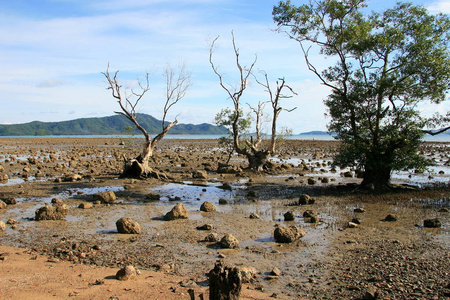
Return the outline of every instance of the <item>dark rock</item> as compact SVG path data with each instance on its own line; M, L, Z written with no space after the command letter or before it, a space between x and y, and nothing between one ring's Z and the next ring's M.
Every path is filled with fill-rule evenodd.
M390 214L386 216L384 220L389 222L393 222L398 220L398 217L394 214Z
M226 199L220 198L219 201L219 205L224 205L228 204L228 201Z
M11 197L9 198L5 198L1 200L0 201L2 201L8 205L14 205L18 203L16 199Z
M197 226L196 229L199 230L212 230L213 228L214 227L210 224L205 224L201 226Z
M240 295L242 288L242 276L239 268L225 266L222 261L218 261L213 269L209 273L209 290L210 294L209 299L236 300L240 299Z
M206 179L208 178L207 173L207 171L203 170L197 170L192 173L192 178L199 179Z
M284 216L284 220L287 221L291 221L295 220L296 215L295 214L293 211L289 211L285 213Z
M209 234L205 237L204 242L212 242L216 243L220 241L220 240L219 236L215 233L211 233Z
M359 208L355 208L354 211L354 212L359 213L363 213L367 211L363 208L357 207Z
M160 195L151 193L145 196L146 200L155 201L161 200L160 199Z
M141 233L141 229L140 225L136 222L131 220L131 218L127 217L122 217L116 222L116 226L119 233L126 234L139 234Z
M439 219L435 218L436 219L428 219L424 220L424 224L423 222L424 227L433 228L440 228L442 225Z

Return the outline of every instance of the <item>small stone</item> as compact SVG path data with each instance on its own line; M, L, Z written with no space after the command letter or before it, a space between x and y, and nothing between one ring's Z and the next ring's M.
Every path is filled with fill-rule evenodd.
M112 191L109 191L105 192L97 193L93 195L94 201L99 201L103 204L112 204L115 202L116 198L116 196L114 192Z
M278 276L282 275L281 274L281 270L279 268L275 267L271 270L270 274L271 272L271 275Z
M197 226L196 229L199 230L211 230L213 229L213 225L209 224L205 224L201 226Z
M244 267L239 269L242 277L242 283L249 283L253 281L257 276L257 270L253 267Z
M354 211L354 212L359 213L363 213L367 211L363 208L357 207L359 208L355 208Z
M357 224L352 222L348 222L347 227L350 228L356 228L360 225Z
M228 204L228 201L226 199L220 198L219 201L219 205L224 205Z
M274 235L275 241L279 243L290 243L302 237L306 234L303 230L296 227L296 226L287 227L281 226L279 226L275 228Z
M85 202L81 203L78 207L78 208L83 209L88 209L93 208L93 204L89 202Z
M356 224L360 225L361 223L360 219L356 218L353 218L351 222Z
M260 219L260 218L259 214L255 213L251 213L249 217L251 219Z
M0 221L0 231L5 231L6 229L6 224L2 221Z
M137 276L137 274L136 270L133 266L129 265L119 270L116 274L116 279L123 281L125 281L131 279L132 279Z
M205 237L204 242L212 242L216 243L220 241L219 236L218 237L217 233L211 233L209 234Z

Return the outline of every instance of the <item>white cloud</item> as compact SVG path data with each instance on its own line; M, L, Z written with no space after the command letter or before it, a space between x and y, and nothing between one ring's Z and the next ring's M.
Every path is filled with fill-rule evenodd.
M450 14L450 1L448 0L441 0L434 2L427 6L427 8L430 12L435 13L439 13Z

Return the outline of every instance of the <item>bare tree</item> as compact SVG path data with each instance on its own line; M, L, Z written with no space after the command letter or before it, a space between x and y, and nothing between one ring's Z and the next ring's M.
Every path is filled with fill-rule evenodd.
M129 89L124 89L119 82L118 77L119 69L113 73L109 72L109 63L106 72L101 72L106 77L109 87L106 89L111 90L112 95L117 101L121 110L114 113L123 115L135 125L137 129L141 131L145 139L142 151L136 158L130 159L125 159L124 169L120 177L148 177L165 178L165 175L154 170L149 166L149 161L152 156L155 147L161 139L163 139L170 129L178 123L177 119L171 122L166 122L169 110L181 100L186 95L188 88L192 85L191 80L191 75L186 69L184 64L180 66L178 72L168 64L165 70L164 75L166 82L166 88L165 103L163 111L162 126L161 132L152 138L145 128L138 123L136 109L139 103L150 89L149 73L147 72L144 81L138 80L138 90Z
M269 96L269 101L273 107L272 116L272 121L271 136L268 148L262 147L261 122L262 110L265 102L260 102L257 108L249 107L256 115L256 140L251 136L243 141L240 129L240 125L244 114L241 108L241 98L248 85L250 76L254 76L253 70L257 60L256 55L249 67L242 66L239 57L239 50L236 46L234 35L232 31L232 43L235 56L235 63L238 71L239 81L238 85L225 85L223 76L213 62L213 56L215 44L219 37L213 40L211 44L209 60L213 71L219 79L219 84L227 93L233 104L233 112L227 116L231 119L231 131L234 150L239 154L246 156L249 164L249 169L262 171L269 157L275 153L276 149L276 145L277 131L276 126L279 114L283 109L280 105L279 101L284 98L289 98L293 96L283 95L283 89L288 89L291 94L296 94L285 82L284 78L278 80L276 91L272 91L267 74L263 72L265 80L261 81L256 80L258 84L264 87Z

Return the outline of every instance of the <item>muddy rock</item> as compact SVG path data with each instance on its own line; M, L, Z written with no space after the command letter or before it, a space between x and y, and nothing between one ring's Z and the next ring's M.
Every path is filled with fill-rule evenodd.
M7 198L0 200L1 201L2 201L8 205L14 205L18 203L16 199L11 197L8 198Z
M221 240L220 239L217 233L211 233L207 235L203 241L206 242L210 242L217 243Z
M152 193L149 194L145 196L146 200L152 201L156 201L160 200L160 195Z
M2 221L0 221L0 232L7 230L6 229L6 224Z
M116 274L116 279L123 281L129 280L134 278L137 276L137 272L135 268L133 266L129 265L119 270Z
M285 213L284 216L284 221L291 221L295 220L296 215L295 214L293 211L289 211Z
M212 203L210 201L206 201L201 205L200 210L206 212L215 212L216 210L216 206Z
M209 224L205 224L201 226L197 226L196 229L199 230L203 230L208 231L213 229L213 225Z
M220 241L219 243L221 248L226 248L235 249L240 247L239 242L232 234L226 234Z
M260 219L260 215L256 213L251 213L249 217L251 219Z
M226 199L220 198L219 201L219 205L224 205L228 204L228 201Z
M242 283L249 283L255 280L257 276L258 271L253 267L243 267L238 270L240 271L242 278Z
M301 237L305 236L306 232L302 230L295 226L286 227L284 226L279 226L275 228L274 233L274 237L276 242L281 243L290 243L301 238Z
M63 204L63 200L57 198L53 198L51 201L52 204L55 205L59 205Z
M242 169L238 167L221 163L219 163L218 166L217 173L222 174L234 174L242 172Z
M45 206L40 208L36 210L35 215L35 219L36 221L45 220L62 220L67 216L69 209L69 207L65 204L51 206L47 204Z
M206 179L208 178L207 173L207 171L203 170L197 170L192 173L192 178L197 179Z
M108 191L106 192L102 192L94 194L93 197L94 201L99 201L103 204L112 204L115 202L116 198L116 196L114 192L112 191Z
M4 201L0 200L0 209L6 209L7 205Z
M300 205L305 205L314 204L315 202L315 200L310 196L306 194L304 194L300 196L298 203Z
M62 179L63 182L73 182L82 180L82 176L78 174L67 174L69 175L65 175Z
M179 219L187 219L190 217L186 208L182 203L178 203L173 207L171 211L170 211L164 216L164 220L169 221Z
M439 219L435 218L436 219L428 219L424 220L423 225L424 227L431 228L439 228L443 225L442 224Z
M127 217L122 217L116 222L116 226L119 233L126 234L140 234L141 232L141 226L136 222L131 220L131 218Z
M93 208L93 204L89 202L85 202L81 203L78 207L78 208L83 209L88 209Z

